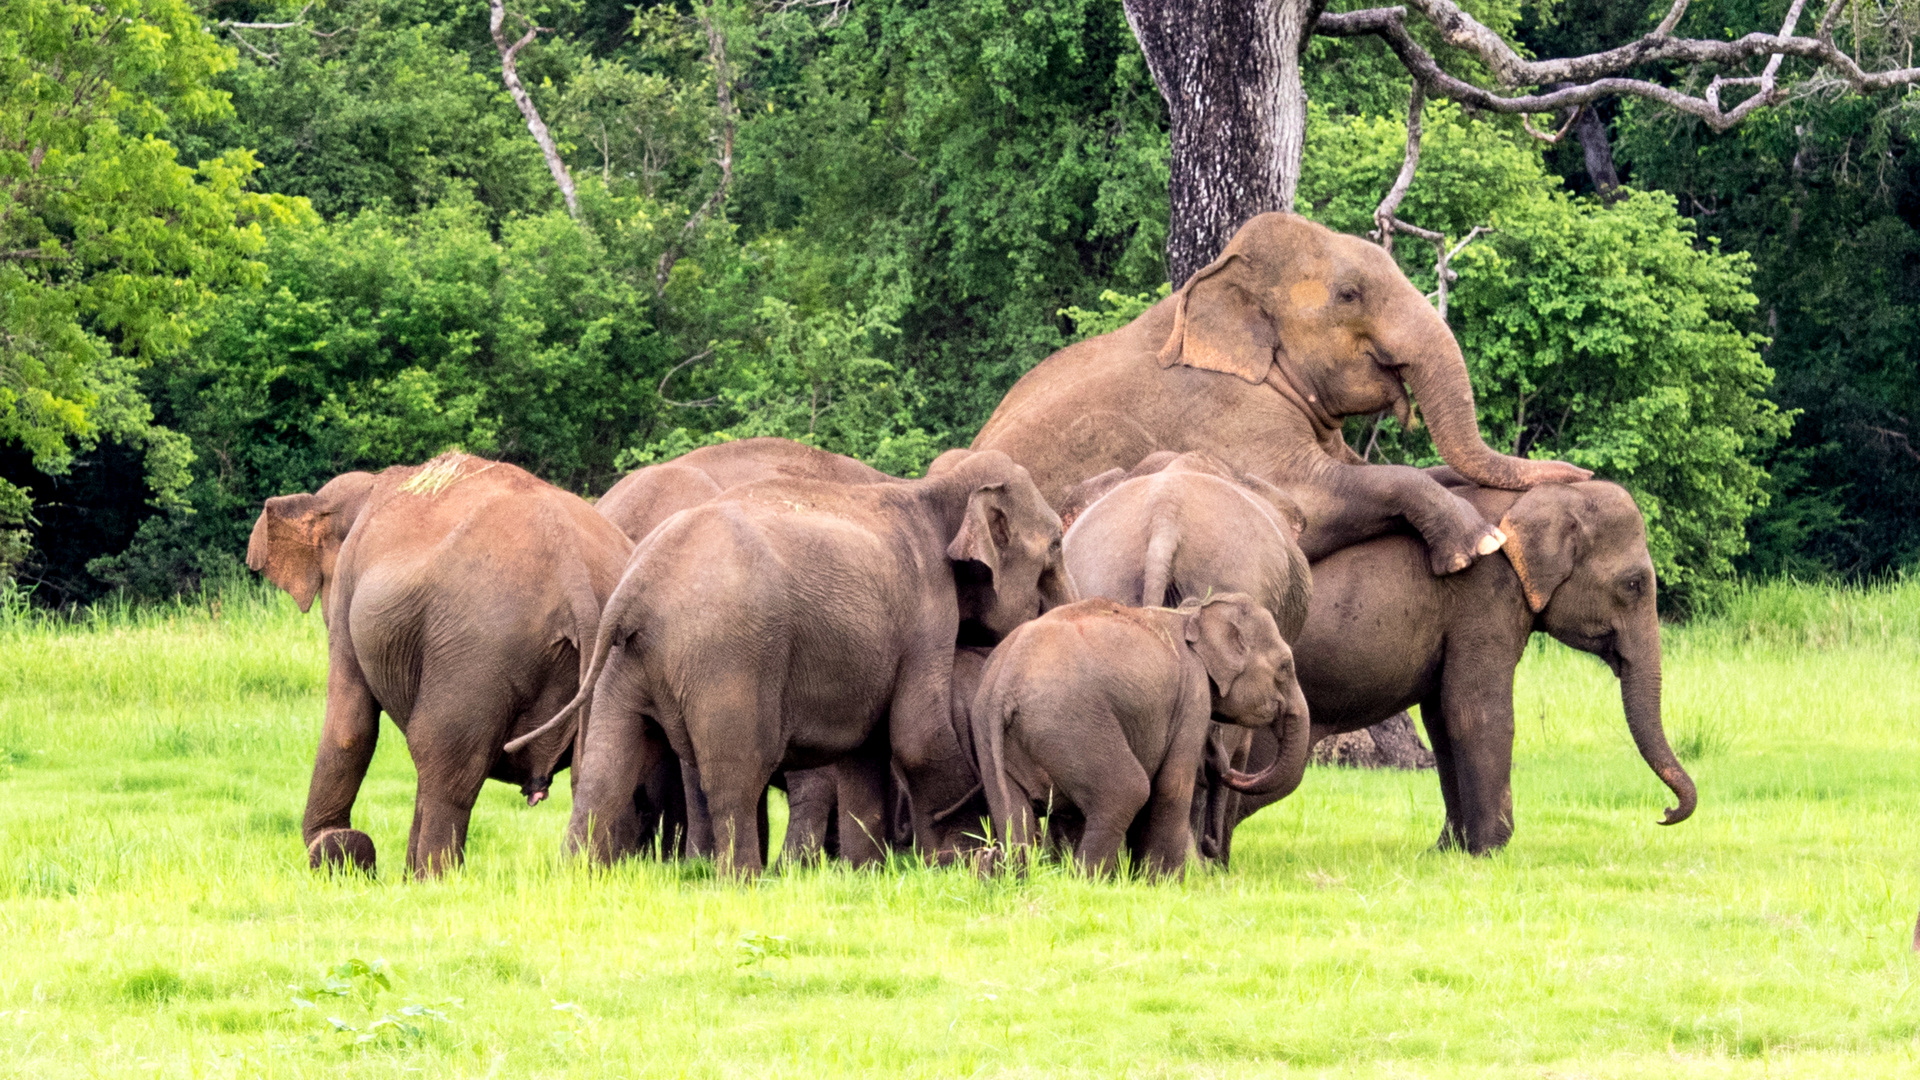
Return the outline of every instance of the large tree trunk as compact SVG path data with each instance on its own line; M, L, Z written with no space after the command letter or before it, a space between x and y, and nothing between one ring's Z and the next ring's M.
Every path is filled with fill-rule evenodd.
M1177 286L1217 256L1238 228L1257 213L1291 210L1300 173L1306 123L1306 98L1301 79L1300 54L1327 0L1123 0L1126 15L1169 110L1171 124L1169 278Z
M1326 737L1314 746L1311 760L1316 764L1364 768L1390 768L1415 770L1435 768L1435 758L1422 742L1409 714L1403 711L1383 721L1362 730Z

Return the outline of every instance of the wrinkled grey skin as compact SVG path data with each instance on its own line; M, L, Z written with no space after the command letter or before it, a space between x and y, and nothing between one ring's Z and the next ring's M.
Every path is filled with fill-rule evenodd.
M1284 642L1297 637L1307 618L1312 591L1308 562L1295 541L1301 527L1299 511L1285 494L1263 481L1239 476L1218 459L1203 453L1152 454L1124 476L1104 474L1074 487L1065 501L1075 516L1063 542L1067 566L1082 597L1102 596L1132 606L1176 606L1184 599L1230 592L1249 594L1274 617ZM1229 852L1217 838L1232 836L1225 824L1237 810L1238 794L1228 781L1251 748L1252 731L1215 724L1194 806L1194 825L1203 856L1225 862ZM1285 730L1272 733L1285 751L1265 793L1280 797L1296 788L1304 775L1310 742L1309 724L1304 712Z
M1152 874L1181 873L1191 844L1190 815L1194 788L1212 718L1256 728L1288 724L1288 713L1304 721L1305 707L1272 616L1245 594L1227 593L1175 610L1123 606L1108 599L1091 599L1050 612L1010 634L989 660L971 711L976 752L996 835L1012 850L1036 841L1035 809L1071 806L1083 819L1077 858L1089 873L1114 870L1122 845L1130 840Z
M595 505L596 510L637 542L675 513L710 501L731 488L763 480L786 479L858 484L894 482L898 480L857 460L782 438L757 437L702 447L672 460L633 471L616 483ZM709 858L714 852L713 829L695 771L669 752L660 756L637 796L636 812L659 825L647 829L640 847L651 849L655 832L663 853ZM818 806L833 807L832 776L807 776L798 771L780 779L789 786L790 806L797 798L803 823L802 843Z
M1437 846L1483 854L1507 844L1514 827L1510 774L1514 731L1513 676L1531 633L1541 632L1603 659L1619 678L1626 720L1641 756L1678 799L1661 824L1685 821L1696 805L1696 788L1668 745L1660 721L1661 648L1653 569L1641 516L1624 488L1598 481L1536 487L1524 493L1460 486L1450 471L1433 471L1509 535L1501 557L1484 559L1468 570L1444 579L1431 576L1421 542L1408 537L1386 537L1344 550L1314 563L1315 591L1309 618L1295 649L1300 679L1313 712L1314 737L1362 729L1417 703L1436 757L1448 816ZM1258 737L1247 765L1255 768L1274 748ZM1265 803L1254 798L1243 804L1243 817Z
M926 802L932 841L921 848L930 860L944 864L979 849L984 841L989 811L974 762L970 710L991 648L962 647L955 650L952 684L951 729L936 734L931 767L925 771L920 798ZM806 863L824 854L838 858L841 829L857 826L841 813L840 787L859 779L849 771L833 766L788 774L789 821L782 861ZM899 851L912 847L912 800L898 769L890 771L886 800L888 844Z
M842 852L857 863L878 858L884 827L882 797L889 752L917 788L937 756L925 735L949 727L953 648L965 622L1000 636L1072 594L1059 551L1059 522L1023 470L999 453L965 453L923 480L859 486L780 480L748 484L668 519L640 543L602 617L591 689L594 721L583 735L569 843L604 861L629 853L637 842L630 795L657 755L649 728L697 768L713 822L722 871L753 876L765 867L753 813L775 769L838 764L859 771L861 804L844 808L861 824L861 838L841 833ZM590 696L585 688L551 723L561 724ZM928 835L923 800L915 800L915 836Z
M303 612L318 598L327 627L329 662L326 710L302 829L315 868L343 863L373 869L373 841L349 823L352 808L374 752L382 710L401 728L417 773L417 791L406 864L416 875L431 876L460 863L473 806L487 778L519 784L532 803L544 799L552 776L572 755L569 732L502 748L512 735L529 730L576 693L605 599L611 594L631 544L583 500L505 463L452 454L427 465L343 474L314 492L269 498L249 540L248 565L291 594Z

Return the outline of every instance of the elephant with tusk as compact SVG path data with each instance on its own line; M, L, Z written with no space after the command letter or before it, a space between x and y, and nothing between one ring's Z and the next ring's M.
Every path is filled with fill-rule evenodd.
M1306 516L1301 548L1311 560L1393 530L1404 520L1425 539L1433 574L1456 573L1499 548L1506 536L1465 501L1415 468L1363 464L1342 440L1341 419L1393 410L1405 424L1412 420L1411 388L1442 458L1462 476L1481 486L1519 491L1542 483L1586 480L1591 473L1566 463L1516 458L1489 450L1480 436L1464 356L1444 321L1381 248L1294 215L1273 213L1247 221L1218 258L1129 325L1058 351L1029 372L1011 389L973 442L974 449L1000 450L1027 467L1048 500L1061 507L1071 486L1109 469L1127 469L1156 451L1207 451L1239 472L1270 481L1294 499Z

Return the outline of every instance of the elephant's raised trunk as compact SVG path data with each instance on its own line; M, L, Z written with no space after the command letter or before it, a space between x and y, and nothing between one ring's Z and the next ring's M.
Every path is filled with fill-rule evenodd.
M1274 761L1258 773L1249 774L1229 769L1224 772L1223 780L1228 787L1243 794L1284 798L1296 790L1302 781L1311 745L1311 725L1307 704L1299 687L1295 685L1283 701L1271 727L1279 748Z
M1422 302L1424 313L1413 324L1426 339L1421 347L1394 354L1406 362L1399 372L1415 394L1439 455L1458 473L1479 486L1520 491L1545 482L1573 482L1591 478L1591 472L1562 462L1524 459L1497 453L1485 444L1478 428L1475 401L1462 354L1448 327Z
M1646 617L1652 629L1640 631L1630 649L1622 651L1619 668L1624 710L1629 728L1642 758L1678 799L1677 805L1667 810L1661 824L1670 825L1686 820L1697 806L1697 793L1694 783L1670 748L1661 721L1661 662L1657 616L1650 613Z

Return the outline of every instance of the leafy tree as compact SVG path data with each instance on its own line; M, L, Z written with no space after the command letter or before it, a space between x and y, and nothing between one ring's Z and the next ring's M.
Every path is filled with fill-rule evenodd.
M229 107L212 80L233 64L233 54L208 35L184 0L23 0L0 7L0 371L0 438L26 452L0 483L0 564L19 552L18 527L29 519L25 494L72 467L74 454L108 436L140 447L154 500L177 503L193 456L184 439L155 425L136 381L142 367L179 355L191 336L194 316L221 289L257 281L261 222L298 218L300 205L246 190L257 162L241 150L204 160L196 167L181 164L172 145L156 136L171 115L211 120Z
M1489 124L1466 121L1450 104L1429 110L1420 171L1403 207L1408 216L1458 238L1479 224L1495 230L1461 250L1449 319L1466 354L1487 442L1519 454L1570 460L1629 487L1648 520L1649 537L1664 591L1681 606L1706 600L1746 548L1745 522L1766 500L1766 473L1756 462L1788 429L1787 417L1766 396L1772 377L1752 332L1751 260L1704 243L1664 192L1632 192L1611 204L1558 192L1536 149ZM1360 231L1400 163L1404 129L1398 120L1360 116L1336 118L1316 113L1300 195L1332 227ZM1359 449L1418 464L1438 463L1423 432L1402 433L1387 419L1349 421L1349 436ZM1413 280L1433 288L1432 250L1403 242L1395 249Z

